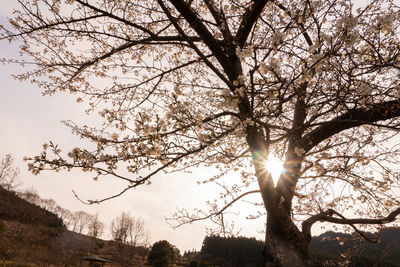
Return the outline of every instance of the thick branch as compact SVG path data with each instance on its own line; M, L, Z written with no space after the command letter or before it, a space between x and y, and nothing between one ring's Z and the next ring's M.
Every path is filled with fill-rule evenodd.
M276 187L278 193L278 197L283 195L284 199L283 205L288 213L289 215L291 209L293 196L294 194L296 185L298 181L301 165L299 156L295 152L295 145L296 141L300 139L304 131L304 122L307 116L306 111L306 106L304 98L309 83L305 82L298 87L296 94L298 95L296 103L294 109L293 124L288 142L288 152L286 156L286 160L285 167L286 172L282 173Z
M205 3L210 12L214 18L221 32L222 33L226 43L227 44L231 43L233 39L233 37L229 29L229 26L225 18L224 14L222 10L218 11L214 6L214 4L212 0L204 0Z
M158 0L158 2L161 7L165 13L180 35L187 41L190 46L200 57L209 68L226 84L230 87L230 83L224 75L224 74L219 71L208 59L200 50L189 37L188 37L167 8L162 1L163 0Z
M343 224L352 226L357 232L365 238L368 239L365 235L354 226L356 224L386 224L395 221L397 216L400 214L400 207L393 211L386 217L377 219L363 218L348 219L339 213L331 209L312 216L306 220L302 224L302 231L306 238L311 238L311 228L313 224L319 221L322 222L329 222L337 224ZM333 217L334 215L339 217Z
M172 0L170 1L185 19L189 24L196 32L208 47L215 56L227 74L229 78L233 80L236 76L231 66L231 64L226 55L223 51L222 48L214 37L202 22L200 18L195 13L185 1L181 0Z
M237 33L236 35L236 39L240 47L243 47L251 31L251 30L258 19L263 10L265 6L269 0L257 0L259 1L255 1L253 5L247 9L242 18L242 20Z
M400 116L400 104L398 100L394 100L381 103L375 104L369 108L362 108L350 110L346 113L330 121L323 124L303 137L300 142L299 147L303 147L307 152L320 143L336 134L348 129L366 124L373 123L380 121L396 118Z

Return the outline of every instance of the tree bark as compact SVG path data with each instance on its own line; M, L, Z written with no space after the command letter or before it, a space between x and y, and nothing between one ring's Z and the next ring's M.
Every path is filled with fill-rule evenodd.
M267 221L265 244L263 255L264 259L264 267L298 267L307 266L308 258L308 242L305 238L300 240L295 237L299 234L292 231L288 225L283 225L270 218Z

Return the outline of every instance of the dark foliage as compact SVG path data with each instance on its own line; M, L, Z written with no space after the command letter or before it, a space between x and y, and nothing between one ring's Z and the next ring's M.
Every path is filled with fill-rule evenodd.
M7 220L18 221L21 223L35 225L43 225L48 227L59 228L63 228L63 221L56 215L36 205L30 203L22 199L16 195L16 193L8 191L1 187L0 188L0 219Z
M131 263L121 262L121 252L125 252L130 251L130 247L126 245L122 248L112 241L106 241L70 231L66 230L61 219L56 215L36 205L30 203L21 198L14 193L0 188L0 267L5 261L9 261L6 266L40 266L78 266L81 264L80 257L89 255L95 253L107 259L112 261L113 266L131 266ZM145 247L137 247L135 250L135 261L141 264L144 262L143 258L149 252Z
M318 236L312 238L309 248L312 262L309 266L342 266L365 267L372 266L393 267L400 266L400 228L387 228L380 233L380 238L378 243L373 243L366 241L356 234L347 234L328 231ZM202 248L199 256L219 266L262 266L262 260L263 242L252 238L240 237L236 238L232 237L227 238L215 236L209 236L204 239ZM200 266L198 262L193 262L193 266ZM367 232L367 236L374 237L375 235Z
M154 243L153 245L150 252L148 259L149 263L153 266L158 267L167 267L171 266L174 262L175 258L175 253L174 246L171 245L168 241L164 240Z
M217 236L209 236L204 239L201 251L201 256L212 261L220 266L233 266L231 267L240 266L262 266L262 254L264 243L253 238L239 237L230 237L226 238Z
M329 231L324 233L319 236L312 238L310 245L311 257L317 262L330 262L333 267L339 262L347 261L349 266L384 266L389 267L396 266L400 266L400 228L387 228L380 233L379 243L372 243L364 240L356 234L352 234L354 235L333 232ZM368 236L373 237L376 236L371 233L367 233Z
M5 229L5 225L3 220L0 219L0 238L2 236Z
M215 266L211 263L205 260L201 259L197 260L194 260L190 261L189 266L190 267L211 267Z

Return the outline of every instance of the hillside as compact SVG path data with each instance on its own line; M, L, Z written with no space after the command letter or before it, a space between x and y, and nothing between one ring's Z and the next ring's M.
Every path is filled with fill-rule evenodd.
M7 263L7 266L32 266L29 264L64 266L75 266L82 265L80 258L89 255L97 255L112 262L112 266L143 266L144 259L148 251L142 247L135 248L112 241L107 241L68 231L59 217L52 213L19 197L16 193L7 191L0 187L0 263ZM337 266L341 264L348 266L372 266L377 263L384 267L393 267L400 266L400 228L389 228L382 231L380 235L380 242L376 244L361 240L355 235L331 232L327 232L312 238L310 246L310 252L315 266ZM227 237L209 236L204 239L201 252L187 257L195 266L218 266L223 267L262 266L262 258L263 242L253 238L239 237Z
M4 188L0 187L0 203L2 203L0 206L0 219L13 221L17 221L24 224L37 225L41 225L52 228L61 229L63 228L63 221L54 214L36 205L30 203L25 200L18 197L15 192L5 190Z
M7 262L7 266L32 266L29 264L44 265L67 266L76 266L82 263L79 258L90 255L96 255L111 261L114 266L122 266L135 261L143 262L143 256L148 252L143 248L135 248L125 245L119 244L113 241L107 241L80 234L67 230L62 221L58 216L36 205L30 203L25 200L20 198L16 193L7 191L0 187L0 265Z

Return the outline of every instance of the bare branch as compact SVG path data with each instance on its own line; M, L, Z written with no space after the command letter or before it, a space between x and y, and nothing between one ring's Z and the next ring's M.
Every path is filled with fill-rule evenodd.
M225 210L231 206L237 201L246 196L250 194L259 193L260 193L260 190L253 190L244 193L236 197L230 202L227 204L221 209L217 211L210 213L206 216L198 217L197 215L193 216L191 216L188 214L184 214L182 218L181 217L175 218L170 218L166 220L169 221L179 221L179 223L178 224L173 226L173 228L177 228L183 225L192 223L198 221L206 220L211 218L212 217L222 215ZM181 211L184 212L184 210Z

